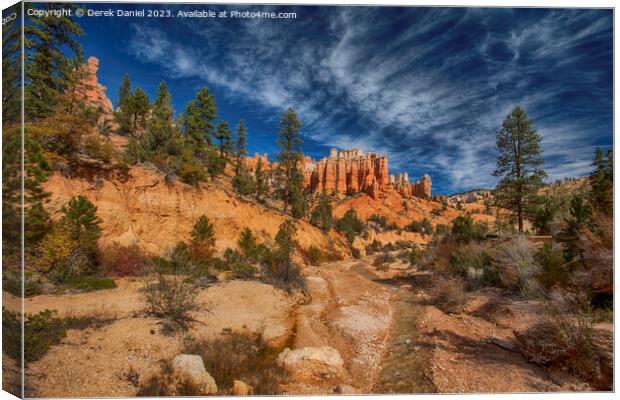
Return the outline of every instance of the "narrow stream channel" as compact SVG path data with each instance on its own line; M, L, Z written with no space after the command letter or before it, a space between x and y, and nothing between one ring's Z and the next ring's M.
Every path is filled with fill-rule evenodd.
M394 306L394 319L391 337L383 361L383 367L378 379L373 388L372 393L379 394L395 394L436 393L436 388L424 372L428 366L425 362L427 349L423 348L418 342L417 333L417 326L421 311L411 290L398 287L398 279L393 280L388 283L380 280L373 274L361 265L351 268L356 272L383 285L394 294L393 306Z

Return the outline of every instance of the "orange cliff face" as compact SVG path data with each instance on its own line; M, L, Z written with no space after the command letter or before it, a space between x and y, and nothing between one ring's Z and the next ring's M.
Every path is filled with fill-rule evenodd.
M374 153L364 154L361 149L339 151L331 148L329 157L323 158L316 162L310 157L304 156L302 169L304 179L303 186L313 192L320 192L325 191L329 194L333 193L341 197L358 193L364 193L377 200L382 192L386 192L392 188L398 191L403 197L414 197L431 198L431 181L429 175L424 175L419 182L409 183L407 174L399 174L397 182L394 175L389 175L387 156L380 156ZM275 167L278 163L269 163L266 154L260 155L255 153L254 157L246 157L246 165L250 171L254 171L260 158L267 169Z
M81 68L81 72L83 76L81 83L77 85L76 90L78 95L82 98L89 104L100 109L101 113L99 124L103 126L106 125L111 128L116 128L116 124L114 120L114 111L112 103L106 94L107 88L98 82L98 76L99 60L95 57L90 57L87 61Z

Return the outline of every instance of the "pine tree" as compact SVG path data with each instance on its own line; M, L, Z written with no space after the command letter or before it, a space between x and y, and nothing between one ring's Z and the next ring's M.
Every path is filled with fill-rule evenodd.
M70 239L74 241L83 249L89 251L96 250L98 241L101 235L100 220L97 215L97 207L93 204L84 196L72 197L67 204L62 206L61 211L63 215L58 224L68 233Z
M242 254L247 261L253 263L259 262L263 254L264 250L264 246L259 244L256 237L249 228L246 227L242 232L239 237L237 243Z
M239 174L234 176L232 179L232 184L235 191L240 194L245 196L253 194L255 191L254 187L255 183L252 177L247 170L247 166L246 168L245 165L242 165L239 170Z
M131 88L131 84L130 79L128 74L126 73L123 77L119 90L119 97L117 105L118 110L116 113L116 117L120 127L120 131L124 133L129 133L131 130L131 108L130 104L132 95Z
M194 260L200 263L206 263L211 260L215 251L215 234L213 225L206 216L203 215L199 217L192 230L190 244L190 252Z
M209 91L207 87L203 87L197 94L196 98L189 102L184 112L183 119L183 129L197 156L202 158L205 154L206 150L205 146L213 145L211 137L214 133L215 127L214 122L217 117L217 105L214 97Z
M516 107L504 121L502 127L497 134L497 148L499 152L497 159L497 165L493 175L501 178L494 192L497 205L512 211L517 217L519 232L523 232L523 221L526 207L532 197L543 184L543 180L547 175L540 167L544 162L541 156L540 143L542 138L533 127L533 123L522 108Z
M590 175L590 197L594 206L607 214L611 214L613 210L613 152L610 148L606 157L600 147L596 147L595 156L592 165L594 169Z
M171 94L168 90L166 83L162 81L159 85L156 98L151 109L151 114L147 126L147 131L141 141L144 153L148 160L153 160L158 167L165 172L168 178L174 172L175 164L173 156L179 155L181 151L181 138L174 119Z
M21 113L21 30L19 26L19 20L16 18L3 24L2 31L2 114L2 122L4 129L12 124L20 123ZM7 10L7 14L21 12L20 3L14 5Z
M247 157L247 129L244 120L240 120L237 129L237 135L234 148L235 160L236 160L235 171L236 175L239 175L244 162L245 157Z
M297 192L296 181L298 174L297 170L299 165L303 158L303 154L301 148L303 142L300 131L302 125L295 112L291 107L281 116L279 136L276 143L280 146L279 161L279 167L284 178L284 184L282 196L284 203L283 212L286 213L289 205L293 202L292 194Z
M570 208L570 217L564 219L564 226L560 233L558 234L557 241L564 245L564 254L565 260L569 262L574 260L576 256L581 256L582 252L578 245L579 237L581 230L591 225L591 221L592 209L582 197L577 195L571 199Z
M330 204L329 198L325 192L323 191L319 197L317 206L313 210L310 220L312 224L318 227L324 231L329 231L333 225L334 221L331 203Z
M133 93L126 99L126 106L129 119L129 132L133 138L137 137L138 132L145 129L148 115L150 108L150 101L147 94L139 87L136 87Z
M219 147L220 157L224 159L231 150L231 131L227 121L222 120L218 123L214 137L219 140Z
M293 177L288 185L289 192L289 196L291 203L291 214L294 218L299 219L305 217L308 211L308 203L305 195L303 189L303 176L301 172L298 168L295 168Z
M206 160L207 168L207 172L211 178L213 180L224 172L226 165L226 159L223 157L221 157L217 149L212 146L208 146L207 149Z
M73 73L83 62L83 51L76 37L81 36L83 32L79 24L70 16L64 15L60 17L51 14L31 19L24 27L25 45L25 112L27 121L35 121L51 115L60 95L73 84L70 79ZM73 9L78 7L71 3L23 3L26 9L37 9L42 8L47 11Z
M24 182L24 210L25 216L24 237L26 250L30 250L49 232L51 221L49 215L43 206L49 195L41 186L51 173L53 169L44 155L40 145L32 139L30 129L26 128L24 132L23 142L24 150L24 170L28 172L23 176ZM3 159L2 178L2 200L3 248L6 254L19 250L21 238L20 232L21 220L21 186L22 182L21 165L21 128L17 126L9 129L3 129L2 136L3 143L2 148Z
M263 164L262 159L259 158L256 168L255 172L254 181L254 187L255 191L256 201L260 202L263 197L268 193L268 183L266 174L263 168Z
M281 224L275 238L276 246L275 254L279 264L279 269L282 270L282 274L284 282L289 282L291 275L292 262L291 257L297 246L297 242L294 238L297 229L293 220L287 220Z

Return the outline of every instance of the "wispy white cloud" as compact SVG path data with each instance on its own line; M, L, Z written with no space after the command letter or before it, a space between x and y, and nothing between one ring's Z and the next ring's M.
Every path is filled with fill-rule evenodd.
M130 42L130 51L135 57L158 65L177 78L198 78L222 88L234 100L262 110L260 117L274 120L283 109L292 105L300 115L308 137L324 145L342 148L357 147L388 154L392 168L409 171L412 176L430 173L438 177L445 192L493 185L495 133L513 106L520 105L533 115L544 139L542 147L549 159L548 171L553 178L583 174L590 168L583 154L577 155L576 149L591 149L603 134L611 136L611 121L594 123L589 112L575 113L566 93L582 91L598 101L598 107L610 107L611 99L604 62L590 67L591 52L584 50L584 44L601 37L611 41L611 19L609 14L582 10L553 10L525 18L525 11L468 9L411 9L386 19L384 13L372 8L329 8L313 19L288 23L260 20L238 21L233 25L184 21L201 40L190 43L166 31L163 25L142 24L134 30ZM395 35L389 35L395 22L405 26ZM499 29L493 18L501 18L511 22ZM600 129L599 136L588 134L593 129ZM323 25L316 29L317 17Z

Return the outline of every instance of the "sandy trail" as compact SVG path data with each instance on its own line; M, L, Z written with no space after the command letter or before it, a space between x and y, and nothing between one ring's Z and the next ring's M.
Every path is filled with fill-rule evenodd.
M381 368L381 361L389 336L389 332L392 321L391 295L387 289L356 272L356 268L368 261L361 260L349 260L331 263L327 263L315 268L310 268L307 272L308 289L312 297L312 303L298 307L296 333L294 347L299 348L309 346L329 346L338 350L345 362L345 374L338 383L345 383L364 393L369 391ZM299 387L293 385L287 389L288 393L308 393L309 388L313 393L333 393L334 382L323 382L312 387L305 386Z

